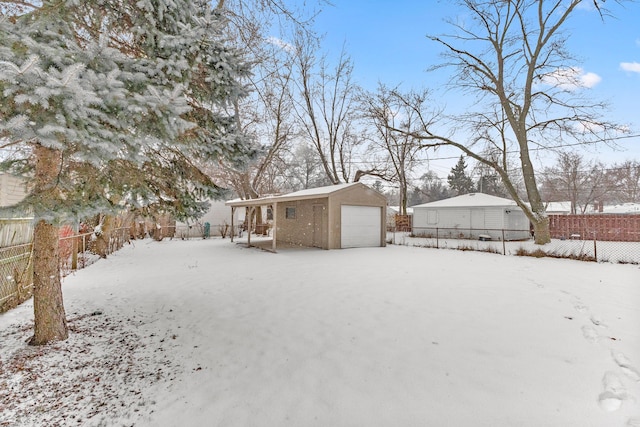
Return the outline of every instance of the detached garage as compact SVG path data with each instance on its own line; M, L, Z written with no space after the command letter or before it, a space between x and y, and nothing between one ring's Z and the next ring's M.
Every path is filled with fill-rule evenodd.
M376 247L385 246L386 230L386 197L362 183L348 183L304 190L284 195L267 197L258 199L229 201L225 204L231 207L233 214L236 208L253 209L258 206L263 206L271 209L273 219L271 232L272 240L272 250L276 250L278 243L290 245L332 249L362 247Z
M427 236L436 235L440 237L501 240L525 240L530 238L530 223L524 212L514 201L481 193L472 193L434 202L413 206L413 234L420 236Z

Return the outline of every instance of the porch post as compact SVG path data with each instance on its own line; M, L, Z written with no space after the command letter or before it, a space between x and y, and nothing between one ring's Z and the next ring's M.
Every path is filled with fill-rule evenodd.
M234 240L234 221L235 207L232 206L231 209L231 241L233 244Z
M272 234L272 249L275 253L276 252L276 248L277 244L276 245L277 235L277 202L276 202L272 204L273 225Z
M253 207L249 207L248 211L248 215L247 228L248 226L247 233L247 246L250 247L251 245L250 241L251 241L250 235L251 237L252 221L252 217L254 209Z

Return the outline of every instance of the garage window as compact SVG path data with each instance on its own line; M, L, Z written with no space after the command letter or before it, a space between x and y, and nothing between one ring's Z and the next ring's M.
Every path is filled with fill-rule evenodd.
M288 219L295 219L296 217L296 208L294 207L287 207L285 211L285 218Z

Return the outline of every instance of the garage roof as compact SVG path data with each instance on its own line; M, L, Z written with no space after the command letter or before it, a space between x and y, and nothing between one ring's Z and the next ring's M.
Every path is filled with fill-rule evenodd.
M261 197L261 198L244 200L240 199L231 200L224 203L228 206L235 207L260 206L268 205L273 203L294 200L301 200L327 197L332 194L358 185L366 187L364 184L358 182L352 183L340 184L303 190L282 195Z
M468 194L462 195L451 198L413 206L413 208L433 208L456 207L488 207L517 206L516 202L512 200L498 197L482 193L470 193Z

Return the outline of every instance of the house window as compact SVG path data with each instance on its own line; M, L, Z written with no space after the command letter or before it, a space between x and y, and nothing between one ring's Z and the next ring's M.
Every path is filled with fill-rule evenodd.
M267 208L267 220L273 220L273 213L272 208L268 207L270 208Z
M288 219L295 219L296 217L296 208L294 207L287 207L285 211L285 218Z

